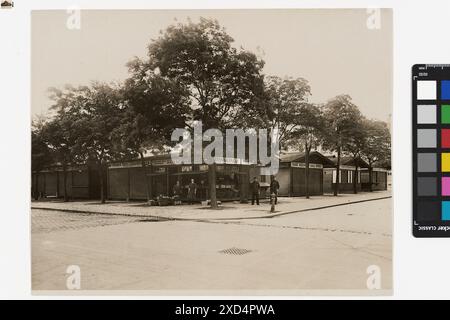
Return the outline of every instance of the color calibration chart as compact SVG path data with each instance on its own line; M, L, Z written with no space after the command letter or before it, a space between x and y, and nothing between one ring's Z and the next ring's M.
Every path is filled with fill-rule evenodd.
M414 65L412 74L413 132L413 234L417 237L450 237L450 65Z

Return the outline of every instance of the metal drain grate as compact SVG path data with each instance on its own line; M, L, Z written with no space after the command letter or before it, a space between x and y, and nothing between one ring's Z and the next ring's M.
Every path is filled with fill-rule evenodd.
M252 250L245 249L233 247L231 248L230 248L219 251L219 253L235 255L243 255L248 253L252 251Z

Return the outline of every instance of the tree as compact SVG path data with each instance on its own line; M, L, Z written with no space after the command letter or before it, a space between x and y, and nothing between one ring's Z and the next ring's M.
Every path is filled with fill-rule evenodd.
M271 128L278 128L278 139L281 150L284 144L292 138L292 131L297 130L296 134L297 138L305 133L304 129L308 126L306 122L301 120L305 117L311 116L308 120L313 121L314 116L308 111L308 107L307 100L310 94L310 87L306 79L300 78L293 79L289 78L282 79L275 76L271 76L266 79L266 95L268 100L267 115L268 121L267 126Z
M52 158L56 162L62 166L63 174L63 196L65 202L69 201L67 190L67 169L68 165L72 162L72 152L71 148L73 145L71 140L73 137L70 133L70 125L67 120L63 117L58 116L47 123L44 127L43 133L45 141L52 154Z
M367 141L368 136L367 131L364 124L366 120L361 117L360 121L355 122L351 135L347 138L343 147L344 151L352 157L355 168L353 182L353 190L354 194L357 194L357 188L358 170L359 162L361 159L361 153Z
M355 124L361 121L362 116L357 106L351 101L351 97L348 95L340 95L328 101L325 105L324 115L325 123L325 136L323 145L324 149L336 152L337 153L336 176L336 181L334 191L334 196L337 196L339 192L340 168L341 153L342 153L344 147L355 133Z
M369 177L370 191L373 191L372 185L373 181L373 167L374 163L379 162L390 162L390 156L391 152L390 145L390 133L387 125L385 122L377 120L364 120L364 126L367 133L367 139L362 150L362 157L368 162L369 166Z
M120 126L120 120L124 106L122 92L117 86L112 86L101 83L93 83L91 87L83 86L76 88L70 88L61 94L55 107L62 116L70 123L71 133L70 137L75 139L74 145L70 144L70 150L72 154L76 155L79 162L91 162L95 163L98 171L100 186L101 203L105 203L105 173L108 161L119 160L131 155L130 150L124 149L118 141L114 130Z
M175 81L163 78L150 69L147 63L138 59L134 59L128 63L130 76L125 82L123 89L123 94L125 102L125 109L122 116L120 125L115 132L123 147L139 155L146 177L147 200L151 200L151 177L149 181L147 167L144 157L146 152L158 152L171 145L170 137L174 128L185 128L188 101L186 93L180 85Z
M294 118L294 127L291 132L290 137L291 141L290 142L301 150L303 149L305 154L305 197L309 199L309 167L310 165L309 160L311 149L317 147L321 142L323 133L324 121L322 111L318 106L311 104L302 104L301 108L297 109L295 113L290 116Z
M64 201L69 201L67 189L67 170L69 165L74 164L78 159L81 163L84 160L80 155L79 149L77 149L79 136L83 133L83 128L78 125L78 116L72 112L72 110L81 107L85 102L84 92L83 88L76 88L68 86L65 90L51 89L51 97L55 103L50 108L56 111L56 115L43 126L42 132L45 142L50 150L54 161L62 166L63 174L63 181Z
M82 145L82 150L88 159L95 162L99 173L100 185L101 203L105 203L105 194L104 175L107 168L107 163L116 160L128 158L132 155L131 151L123 146L117 139L116 133L115 129L120 126L124 108L122 92L119 88L102 83L95 83L86 91L87 103L81 110L76 110L85 129L85 133L81 136L80 141Z
M181 23L169 26L161 36L149 45L149 69L158 71L163 77L179 83L185 89L190 102L187 127L191 127L193 121L200 120L206 130L212 128L223 131L227 128L233 128L247 108L251 108L254 101L263 86L263 77L261 73L264 63L253 54L242 49L238 50L231 46L233 40L217 21L201 18L198 23L188 22L184 24ZM209 179L211 207L217 208L216 189L216 163L209 165Z
M39 173L46 167L52 164L52 160L51 156L50 151L46 143L42 133L42 129L45 124L43 121L36 121L32 123L31 138L31 161L32 171L35 175L35 185L34 189L35 191L33 195L34 199L37 200L39 199L39 190L38 192L39 184Z

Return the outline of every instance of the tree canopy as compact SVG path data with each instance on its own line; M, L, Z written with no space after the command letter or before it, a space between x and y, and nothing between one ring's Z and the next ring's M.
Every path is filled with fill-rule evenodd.
M53 163L66 167L71 164L93 162L99 167L101 184L106 164L112 161L140 156L142 160L147 152L155 153L172 148L171 134L175 128L185 128L191 131L194 121L202 121L204 130L214 128L223 131L233 128L278 129L280 146L285 149L304 150L308 156L311 149L320 148L337 154L339 167L341 154L351 155L354 159L362 158L371 165L390 162L390 135L386 122L365 119L349 95L338 95L322 105L310 103L311 89L309 82L303 78L281 77L263 74L264 61L252 52L234 46L234 40L216 20L201 18L199 22L176 23L163 30L158 38L151 41L148 46L147 56L143 59L135 58L128 63L129 75L122 84L111 84L94 82L89 85L51 90L53 117L46 121L36 122L32 131L32 170L36 172ZM211 201L215 203L215 167L211 166L210 182Z
M158 71L162 76L177 82L183 86L191 101L189 120L201 120L206 129L215 128L221 130L235 126L247 109L252 108L263 88L263 80L262 69L265 63L254 54L242 49L238 50L232 46L233 39L217 21L201 18L199 23L189 22L185 24L177 24L169 26L161 36L150 44L148 48L149 60L149 68Z

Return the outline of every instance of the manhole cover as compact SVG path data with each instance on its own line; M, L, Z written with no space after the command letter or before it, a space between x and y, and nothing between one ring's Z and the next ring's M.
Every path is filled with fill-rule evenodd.
M233 247L231 248L230 248L219 251L219 253L235 255L243 255L248 253L252 251L252 250L245 249Z

